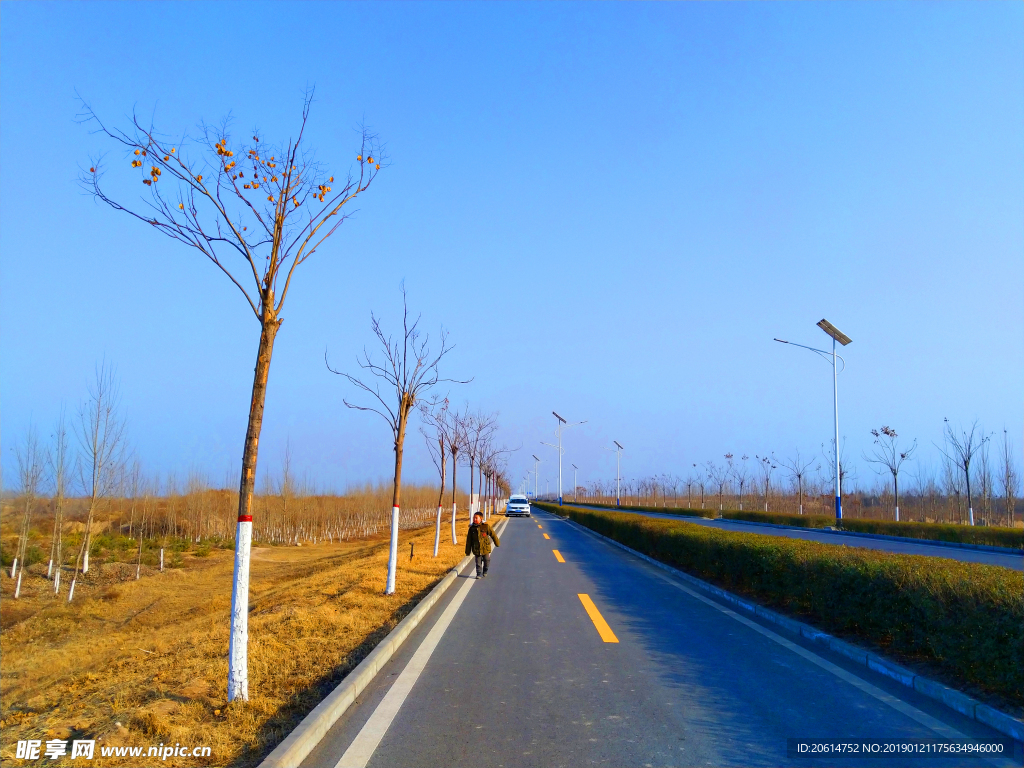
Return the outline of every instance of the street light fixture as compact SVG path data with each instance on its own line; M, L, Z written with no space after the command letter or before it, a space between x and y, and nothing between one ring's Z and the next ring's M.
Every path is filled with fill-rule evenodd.
M561 446L561 434L563 429L567 429L571 427L587 423L586 420L579 422L569 423L553 410L552 413L557 420L557 425L556 432L558 440L557 445L543 442L542 444L557 448L558 454L558 503L560 507L563 501L562 490L562 465L561 458L564 452Z
M612 440L616 447L615 449L605 448L603 449L615 452L616 456L616 507L620 507L620 459L621 453L624 448L617 441Z
M834 380L834 411L835 441L834 445L835 457L835 510L837 522L842 520L839 431L838 414L838 399L837 376L840 371L837 367L837 360L842 361L845 369L845 360L835 352L837 342L844 347L853 341L826 320L822 319L816 325L832 338L832 352L822 350L776 338L775 341L800 347L814 352L825 358L833 366Z
M539 463L542 461L536 455L532 455L535 460L535 468L534 472L535 478L535 493L534 498L536 499L538 496L539 470Z

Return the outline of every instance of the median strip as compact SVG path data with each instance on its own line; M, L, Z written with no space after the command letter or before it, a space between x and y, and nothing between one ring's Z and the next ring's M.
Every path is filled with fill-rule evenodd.
M618 639L605 620L588 594L578 593L578 596L586 611L596 628L602 640L606 643L619 643Z

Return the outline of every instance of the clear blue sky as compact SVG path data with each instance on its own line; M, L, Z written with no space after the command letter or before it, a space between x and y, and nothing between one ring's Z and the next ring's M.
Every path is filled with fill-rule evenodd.
M610 440L625 444L624 474L674 473L727 452L815 453L832 432L831 369L811 354L771 342L777 336L812 345L829 341L813 324L825 316L854 339L840 383L841 427L852 460L870 445L869 429L887 424L922 444L921 464L935 463L943 418L1011 432L1019 455L1024 423L1024 6L1020 3L442 3L3 3L0 7L0 396L5 484L12 485L13 445L32 420L46 436L62 402L74 411L100 358L117 364L134 445L151 472L205 468L216 481L237 478L259 327L237 291L203 257L96 203L76 187L77 169L107 151L112 173L123 173L116 149L75 121L77 90L110 123L123 125L134 107L173 134L232 113L240 138L257 124L268 138L286 139L296 126L304 87L317 86L309 138L323 160L342 173L356 155L356 129L363 120L386 141L392 162L328 246L301 270L274 353L259 469L277 471L288 438L297 468L334 487L390 475L391 451L384 423L342 407L351 390L324 369L324 349L342 364L368 342L371 309L392 324L398 317L401 279L427 328L447 327L456 346L445 371L475 380L451 396L499 413L517 479L535 451L553 478L552 409L588 424L568 434L566 460L582 466L580 481L615 476ZM406 477L431 477L421 440L412 437ZM875 476L858 460L862 483Z

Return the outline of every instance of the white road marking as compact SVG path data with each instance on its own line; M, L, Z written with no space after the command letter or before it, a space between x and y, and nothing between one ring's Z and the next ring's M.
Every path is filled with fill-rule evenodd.
M337 764L335 768L364 768L372 756L419 677L450 623L475 582L473 578L467 578L455 596L424 639L402 672L357 735Z

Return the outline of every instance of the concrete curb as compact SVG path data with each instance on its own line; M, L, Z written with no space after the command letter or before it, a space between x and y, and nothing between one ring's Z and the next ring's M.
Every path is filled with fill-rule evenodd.
M721 520L725 522L802 531L833 533L848 536L870 538L898 542L976 550L1004 554L1014 554L1024 557L1024 550L1015 548L955 542L852 531L833 528L818 528L769 523L720 517L708 517L700 515L685 515L668 511L661 513L627 507L610 507L578 503L565 505L593 509L626 512L634 514L661 514L683 520L694 518L709 520Z
M873 670L881 673L958 712L1019 741L1024 741L1024 721L982 703L963 693L919 675L904 667L868 651L834 637L809 625L781 615L648 556L616 541L565 518L561 518L573 527L615 546L667 572L701 590L712 594L755 615L823 646Z
M473 559L471 554L458 563L373 650L366 658L351 671L339 685L312 710L260 764L258 768L297 768L353 703L360 693L370 684L377 674L401 647L411 633L454 582L458 575ZM507 523L507 518L501 524L501 532L495 527L496 533L502 533Z

